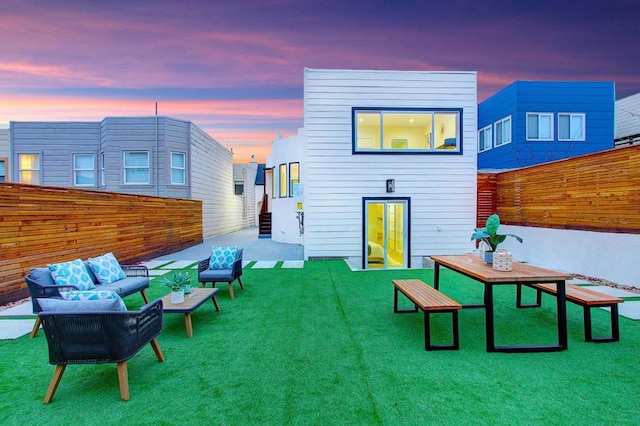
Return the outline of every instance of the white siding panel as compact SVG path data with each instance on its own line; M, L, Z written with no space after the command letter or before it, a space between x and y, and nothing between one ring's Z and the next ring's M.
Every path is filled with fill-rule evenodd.
M362 197L411 197L411 255L415 262L418 257L433 254L463 253L471 249L470 235L475 225L476 203L477 133L477 77L475 72L409 72L387 71L311 70L305 71L305 111L304 122L307 139L307 182L305 188L305 257L341 256L358 258L362 252ZM463 155L365 155L352 153L352 107L463 108L462 136L463 140ZM386 193L385 179L395 179L396 189L393 194Z
M640 93L633 95L616 101L616 110L615 115L616 119L615 128L615 138L617 139L640 134Z
M254 215L248 213L247 218L243 219L243 199L234 195L233 164L233 154L228 150L195 125L191 124L191 169L192 199L203 201L203 238L224 234L242 229L246 223L251 223ZM255 171L252 177L255 181Z

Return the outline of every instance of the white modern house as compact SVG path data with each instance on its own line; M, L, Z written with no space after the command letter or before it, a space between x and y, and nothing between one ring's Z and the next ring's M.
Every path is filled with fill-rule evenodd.
M273 238L285 242L290 238L303 242L305 259L346 257L357 268L407 268L413 265L421 267L423 257L435 254L458 254L472 250L470 235L476 224L477 140L477 72L369 71L304 69L304 128L296 136L275 142L269 165L277 195L273 199ZM297 164L300 182L292 197L283 191L293 191L290 164ZM299 238L294 235L302 215L304 219L303 235Z
M640 93L617 100L615 103L615 144L618 145L640 142Z
M9 159L10 155L9 146L9 129L0 129L0 182L8 181L7 177L9 172Z
M247 165L233 165L233 154L192 122L166 117L108 117L99 122L11 122L9 138L10 168L6 181L51 186L69 187L198 200L202 201L203 217L203 238L215 236L255 225L255 206L254 185L257 165L255 161Z

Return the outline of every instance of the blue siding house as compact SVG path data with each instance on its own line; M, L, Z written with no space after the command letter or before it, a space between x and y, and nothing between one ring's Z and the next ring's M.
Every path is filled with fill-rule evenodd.
M614 148L615 86L613 82L559 82L537 81L516 81L478 105L478 169L508 169L528 166Z

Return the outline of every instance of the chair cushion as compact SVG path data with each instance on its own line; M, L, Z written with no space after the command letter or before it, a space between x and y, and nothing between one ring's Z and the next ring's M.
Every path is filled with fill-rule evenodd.
M210 270L205 270L199 273L198 278L199 282L215 282L219 281L222 282L226 281L228 282L233 280L233 269L217 269L219 270L212 269L208 269Z
M90 290L96 288L90 276L82 259L77 259L73 261L47 265L54 280L56 285L72 285L76 286L81 290Z
M88 259L87 262L98 280L100 284L108 284L126 278L126 275L114 255L110 252L98 257Z
M217 247L213 246L212 249L212 254L210 258L209 269L217 270L222 269L230 269L232 268L237 256L237 247L233 246L227 247Z
M82 312L105 311L121 311L122 309L119 301L114 298L109 299L87 300L70 300L50 298L38 298L37 301L42 311L47 312Z
M125 304L120 296L116 292L108 290L97 290L85 291L77 290L79 291L71 290L72 291L60 292L61 295L64 300L75 301L93 301L109 299L113 299L117 301L120 307L119 311L120 310L126 311L127 309Z
M97 290L110 290L115 292L122 297L141 291L149 286L149 281L148 277L127 277L112 283L106 284L98 284L96 287Z
M51 272L48 268L30 268L30 278L37 282L39 285L46 286L50 286L57 285L53 279Z

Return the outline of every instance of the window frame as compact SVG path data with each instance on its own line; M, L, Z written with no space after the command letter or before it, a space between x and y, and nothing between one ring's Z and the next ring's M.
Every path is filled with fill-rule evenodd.
M187 186L187 156L185 152L179 151L171 151L169 155L170 168L169 173L170 171L170 185L179 186ZM178 167L174 166L174 155L178 155L182 156L183 162L183 167ZM180 171L182 175L182 182L174 182L174 171Z
M244 194L244 181L240 179L235 179L234 182L234 195L239 196L245 195ZM241 188L241 192L239 194L238 191L239 186Z
M294 184L296 184L300 182L300 163L298 162L292 162L290 163L289 164L289 192L288 196L293 198L293 188ZM296 165L296 170L295 178L294 180L294 176L292 172L292 167Z
M525 137L527 141L540 141L545 142L554 141L554 114L551 112L527 112L525 118L526 116L525 125ZM550 119L550 134L549 138L541 138L540 136L540 120L539 120L541 116L548 116ZM534 115L538 117L538 136L537 138L533 138L529 136L529 117Z
M123 181L124 185L149 185L151 182L150 155L149 151L141 150L134 150L128 151L123 151ZM147 164L146 168L147 172L147 182L127 182L127 170L132 169L145 169L145 167L135 166L127 166L126 160L127 158L127 154L132 154L135 153L142 153L146 154L147 160Z
M102 187L106 187L106 154L103 150L101 153L100 151L100 179L99 186Z
M73 187L96 187L96 157L94 153L72 153L72 163ZM79 156L91 157L92 168L90 169L77 168L76 160ZM86 184L78 184L78 172L82 172L91 171L92 177L92 183Z
M39 185L42 183L42 175L41 171L42 167L41 165L42 161L41 160L42 156L38 153L30 153L24 152L26 153L18 153L18 175L19 183ZM33 156L37 158L37 168L32 168L28 169L22 168L22 156ZM37 183L30 182L28 183L24 182L23 177L23 172L37 172L36 177L37 175Z
M512 138L513 132L513 121L510 115L498 120L494 123L494 128L495 126L494 132L495 136L494 137L494 147L498 147L503 146L512 142L513 136ZM505 133L504 131L506 127L505 123L509 122L508 131L509 129L508 135L508 139L504 137ZM499 138L499 134L498 130L499 126L501 130L500 134L501 134L502 138ZM499 139L502 141L499 144Z
M289 184L288 177L288 167L287 163L280 164L278 169L279 171L279 179L278 194L279 198L288 198L288 188Z
M586 141L586 113L557 112L558 117L557 134L558 141L567 142L577 142ZM582 138L578 139L575 139L571 137L572 130L571 123L573 117L578 117L578 116L582 118ZM561 123L560 116L569 116L569 138L561 138Z
M8 182L9 170L9 162L7 157L0 157L0 161L4 166L4 174L0 175L0 182Z
M383 154L406 155L463 155L463 108L416 108L394 107L352 107L351 127L352 127L352 155L372 154L376 155ZM448 113L457 115L456 141L456 145L455 149L445 149L441 148L444 144L440 148L436 148L433 135L433 130L430 134L429 143L430 147L423 149L392 149L381 147L384 143L384 113L396 114L399 113L408 113L425 114L430 113L432 117L432 123L435 123L437 113L443 114ZM366 113L379 112L381 117L380 126L380 148L358 148L358 112Z
M489 125L482 128L483 129L478 130L478 151L479 153L488 151L488 150L492 149L493 145L493 125L489 124ZM489 139L488 146L483 149L482 148L483 145L481 144L483 140L482 135L483 134L487 135L485 133L489 132Z
M271 182L272 186L271 191L272 192L271 197L273 199L277 198L277 191L278 187L277 184L277 180L276 167L272 165L271 170Z

